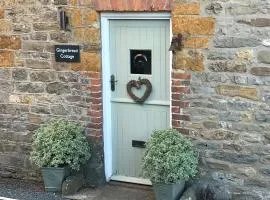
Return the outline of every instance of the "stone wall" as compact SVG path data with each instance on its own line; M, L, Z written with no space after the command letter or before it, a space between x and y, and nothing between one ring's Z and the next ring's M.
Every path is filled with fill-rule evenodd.
M59 0L10 0L0 2L0 80L2 88L0 94L0 176L20 178L35 179L39 178L39 171L29 161L29 152L33 132L43 122L53 117L62 117L82 123L86 128L88 137L94 145L95 156L87 166L89 174L94 170L97 176L89 180L89 184L103 181L102 111L100 37L100 11L172 11L172 29L175 39L178 35L181 41L174 49L172 76L172 125L182 133L192 138L200 151L201 173L230 185L235 199L240 199L244 196L254 199L268 199L270 195L267 190L270 186L270 136L269 132L270 128L270 50L268 46L270 37L270 2L263 0L180 0L169 1L165 0L147 1L141 0L129 2L125 1ZM82 50L80 63L76 64L54 63L53 45L62 43L79 44ZM68 31L59 30L58 10L66 10L70 19Z
M39 179L39 171L29 162L29 153L33 132L42 123L53 117L61 117L78 122L85 126L88 138L95 144L94 155L91 162L88 166L89 170L95 170L98 177L102 182L104 173L103 166L103 154L98 153L103 151L102 138L102 122L101 85L100 70L101 66L100 51L100 39L99 16L87 3L79 6L73 0L70 5L66 0L53 1L43 0L11 0L7 1L0 1L0 80L1 84L0 99L0 176L31 179ZM56 63L54 56L54 45L63 43L80 44L82 51L80 64ZM60 31L58 13L59 9L66 9L70 19L69 31Z
M181 6L182 2L177 1L174 5L173 28L174 35L181 33L184 38L184 49L175 53L174 57L172 98L173 125L183 133L193 138L200 151L201 173L206 174L214 179L222 181L232 186L233 199L247 198L254 199L269 199L270 177L269 159L270 153L269 137L270 125L270 89L269 85L270 77L270 49L269 45L270 33L270 2L261 0L209 0L200 2L200 10L195 9L197 4L189 5L189 9L182 11ZM183 15L188 11L189 17Z

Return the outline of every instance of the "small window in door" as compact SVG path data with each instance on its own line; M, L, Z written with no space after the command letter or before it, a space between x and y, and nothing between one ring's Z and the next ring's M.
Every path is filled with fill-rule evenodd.
M130 50L130 60L131 70L131 74L149 74L149 76L152 72L152 54L151 50Z

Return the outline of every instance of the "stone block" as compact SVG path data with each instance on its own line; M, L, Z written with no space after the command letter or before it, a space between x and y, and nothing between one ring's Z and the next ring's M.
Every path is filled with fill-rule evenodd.
M210 38L208 37L189 37L185 39L184 43L184 47L187 48L201 49L205 49L209 47L209 42Z
M218 130L208 131L204 133L203 132L203 136L205 139L212 140L219 140L234 141L238 139L239 139L239 135L238 134L228 130L222 129L216 129Z
M75 83L78 82L79 78L80 75L78 73L66 72L60 72L59 74L58 72L58 77L60 81L65 82L71 82Z
M258 52L257 58L260 63L270 64L270 51L262 51Z
M100 44L100 29L92 27L84 27L82 28L78 28L74 29L74 36L77 42L82 42L83 44L94 45ZM92 37L89 37L90 36Z
M36 115L36 114L29 113L28 115L28 119L30 123L35 124L40 124L41 123L41 119L40 115Z
M221 181L212 180L208 177L202 177L201 179L193 180L186 183L187 186L185 191L181 197L180 200L231 200L232 198L229 185Z
M8 51L6 51L0 50L0 67L12 67L14 64L14 52Z
M30 38L33 40L46 41L48 37L48 34L45 32L36 32L32 34L31 34Z
M50 82L54 81L56 77L55 78L55 74L54 72L46 71L34 71L36 72L32 72L30 75L30 80L33 82Z
M81 63L72 64L72 70L77 71L86 71L99 72L101 67L101 59L99 53L89 52L83 52L81 55Z
M240 154L225 152L215 152L211 154L213 158L220 160L222 160L238 164L253 164L259 161L259 157L255 155L250 155Z
M42 52L44 51L45 45L44 43L36 41L34 42L23 41L22 46L22 50L25 51L29 51Z
M256 76L270 76L270 67L255 67L251 69L250 73Z
M213 18L211 17L205 17L185 16L174 16L172 21L173 25L172 24L173 33L176 34L178 33L196 35L212 35L214 34L215 26L215 22Z
M68 108L66 108L62 105L58 104L60 105L53 105L51 106L51 110L52 114L57 115L67 115L69 113Z
M85 180L83 175L82 173L78 173L78 174L73 175L66 178L63 183L62 186L62 195L70 195L74 194L80 190L84 184Z
M208 55L207 54L207 59L212 60L216 60L218 61L223 60L221 61L228 60L233 60L234 58L234 53L226 50L225 49L221 49L215 50L210 49Z
M64 43L68 43L66 42L71 41L71 33L67 32L51 32L50 35L51 40L56 41L54 42Z
M270 176L270 167L265 167L260 169L260 173L264 175Z
M3 68L0 68L0 79L5 80L9 80L11 77L11 70Z
M219 122L211 121L204 121L203 124L204 127L208 129L216 129L220 127L218 123Z
M28 74L27 70L19 68L18 69L14 69L12 72L12 76L14 80L18 81L27 80L28 76Z
M50 113L50 108L46 105L42 105L38 106L31 106L31 108L30 112L38 114L50 114L51 112Z
M9 21L2 19L0 19L0 33L3 34L9 33L11 30L11 25Z
M81 26L82 24L82 18L81 9L77 8L71 8L67 9L67 12L69 16L70 21L70 25L73 27Z
M29 33L33 30L32 29L30 24L13 24L12 26L12 30L17 34Z
M54 82L47 84L46 89L46 91L50 94L56 94L60 95L63 94L70 93L70 89L69 86L63 83L59 82Z
M18 105L14 104L0 104L0 114L7 114L16 115L20 114L20 107Z
M36 23L33 23L33 29L36 31L54 31L58 30L59 32L60 28L59 23L51 23L40 22Z
M174 55L174 59L173 68L175 69L179 69L195 71L204 71L204 57L200 52L191 50L189 51L183 51L179 52L179 51Z
M256 19L246 20L239 20L236 22L241 23L242 23L257 27L270 27L270 19L268 18L254 18Z
M250 47L256 47L260 45L262 45L261 44L260 40L256 37L245 37L247 38L239 37L228 37L222 36L224 37L219 36L214 39L214 47L219 48L233 48Z
M231 14L235 16L238 15L247 15L256 14L259 10L260 9L256 6L252 6L249 4L239 4L241 3L241 0L239 1L240 3L236 3L232 4L228 10Z
M67 5L67 0L54 0L54 5Z
M17 50L21 48L21 39L19 37L13 36L0 36L0 49L10 49Z
M209 69L210 70L214 72L240 72L238 73L246 72L247 70L247 68L245 64L239 65L232 61L215 61L217 62L213 62L209 63L208 67Z
M86 25L90 25L94 23L98 23L97 22L99 18L99 16L97 12L93 9L87 9L83 11L83 24Z
M26 59L26 63L25 64L27 68L38 69L50 69L51 67L51 66L50 62L46 61L47 60L35 59Z
M258 100L258 94L256 88L252 88L239 86L225 85L220 85L216 87L216 90L218 94L226 96L236 97L236 96L253 100Z
M16 91L24 93L43 93L44 91L44 85L39 83L27 83L23 82L21 83L16 83Z
M180 2L182 3L174 3L172 11L172 15L174 16L175 15L199 15L200 13L200 3L184 3Z
M270 121L270 113L256 112L255 115L255 120L259 122L265 122L269 123Z

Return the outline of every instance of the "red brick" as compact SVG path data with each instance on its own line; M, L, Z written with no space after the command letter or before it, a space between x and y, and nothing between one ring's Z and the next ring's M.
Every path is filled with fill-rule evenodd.
M88 139L90 141L98 139L98 138L102 137L102 130L100 129L95 129L90 128L86 129L87 140Z
M102 105L100 104L92 104L91 106L91 110L96 111L102 110Z
M91 120L92 123L102 123L102 117L92 117Z
M180 94L178 93L172 93L172 99L175 100L180 100Z
M100 86L101 84L101 80L99 79L91 79L91 85L96 85Z
M101 98L102 97L102 93L100 92L95 92L91 93L91 96L94 98Z
M179 127L180 125L180 121L174 120L173 118L172 122L172 126L175 127Z
M176 79L191 79L191 74L183 73L172 73L172 77Z
M98 111L93 110L89 111L88 115L92 117L98 117L102 116L102 111Z
M176 106L172 106L172 107L171 109L172 113L178 114L176 113L180 113L180 107Z
M102 123L90 123L86 126L89 128L99 129L102 128Z
M101 85L97 86L95 85L93 85L89 87L90 91L93 92L98 92L102 90Z
M172 116L173 121L174 120L189 121L190 121L190 116L186 115L174 114Z
M83 74L87 76L91 79L96 79L101 77L101 73L99 72L87 72Z
M179 87L173 86L172 88L172 92L183 93L190 93L190 88L188 87Z
M101 98L91 98L91 103L94 104L101 104L102 102Z
M189 102L182 101L172 100L172 106L180 106L180 108L184 108L189 107Z
M172 1L170 0L157 0L153 1L139 0L95 0L96 9L99 11L171 11L171 7Z

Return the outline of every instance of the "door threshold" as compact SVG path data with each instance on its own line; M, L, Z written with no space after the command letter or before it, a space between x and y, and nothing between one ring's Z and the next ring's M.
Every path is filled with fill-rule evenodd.
M132 183L144 185L152 185L151 181L148 179L138 178L125 176L113 175L110 179L110 180L115 181L123 182Z

